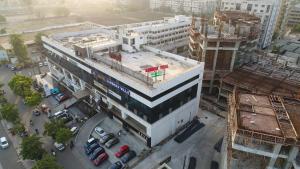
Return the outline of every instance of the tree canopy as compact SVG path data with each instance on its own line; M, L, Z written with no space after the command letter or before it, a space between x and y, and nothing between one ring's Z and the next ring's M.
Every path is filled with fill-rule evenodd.
M46 122L44 125L44 135L45 135L52 137L55 141L56 139L56 135L59 130L59 129L63 128L67 128L66 127L62 120L51 120L50 122Z
M298 25L293 26L291 31L295 33L300 33L300 24L296 24Z
M33 136L25 137L22 141L21 146L21 150L20 154L22 155L23 159L38 160L42 159L42 158L46 151L42 148L42 142L40 141L40 137L39 137L36 135L31 135Z
M30 61L28 57L27 48L27 47L24 43L23 39L22 39L21 35L17 34L14 34L10 35L10 44L12 45L14 54L15 54L17 58L19 63L25 65L29 63L30 63Z
M42 159L36 162L36 163L33 167L32 169L63 169L63 167L59 166L56 161L54 157L48 154L49 155L44 155Z
M42 46L42 41L41 37L44 36L46 36L46 34L40 32L36 34L35 37L35 42L39 47L41 50Z
M10 80L8 84L11 90L16 94L24 97L31 94L32 93L31 91L32 79L28 77L21 75L16 75Z
M15 123L19 118L18 114L18 110L14 104L6 103L2 105L0 109L1 114L3 118L4 119L10 122L11 122Z
M39 104L42 100L42 95L38 92L33 91L32 93L31 91L31 94L25 96L25 104L31 106L35 106Z
M0 22L6 22L6 18L4 16L0 15Z
M71 133L70 129L66 128L60 128L56 133L56 142L60 143L64 143L64 144L69 141L72 137L72 131Z

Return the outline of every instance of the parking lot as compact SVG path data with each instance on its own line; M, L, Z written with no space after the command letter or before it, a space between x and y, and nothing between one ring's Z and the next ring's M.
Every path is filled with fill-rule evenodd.
M110 162L113 163L118 161L121 160L115 157L115 153L118 151L120 146L124 145L128 145L130 149L131 150L135 151L137 155L137 157L136 157L130 161L129 160L128 166L130 166L138 160L138 157L141 152L145 149L147 149L147 148L144 142L136 136L130 132L126 132L124 129L123 130L121 124L107 117L102 121L97 125L97 126L101 127L104 131L108 133L112 133L117 137L119 138L119 143L108 149L107 147L106 150L106 151L110 158L109 159ZM100 139L98 134L96 132L92 132L92 136ZM119 136L118 137L118 132L121 130L122 130L122 134Z
M75 148L73 152L85 167L91 169L101 168L106 169L110 167L114 163L121 160L114 156L119 149L122 145L128 145L130 149L136 152L137 156L130 161L129 160L128 166L130 166L134 163L139 159L139 155L143 150L147 148L144 142L136 136L131 133L127 132L123 130L121 124L113 120L108 117L103 113L97 113L93 118L86 122L86 123L81 129L76 139L75 145L76 149ZM104 131L108 133L112 133L119 139L119 143L118 143L110 148L107 148L103 145L100 146L105 147L105 151L109 156L108 160L107 160L98 167L94 166L85 153L84 149L84 145L88 139L88 138L92 137L100 139L100 135L96 134L94 130L97 126L101 127ZM122 133L119 137L118 133L121 129Z

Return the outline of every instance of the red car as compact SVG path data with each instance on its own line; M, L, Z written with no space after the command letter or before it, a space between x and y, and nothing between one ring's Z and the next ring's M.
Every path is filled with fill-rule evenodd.
M107 153L103 152L105 153L100 154L93 162L95 166L98 166L103 162L109 158L107 157L109 157Z
M120 147L119 151L115 153L115 156L118 158L122 157L123 155L129 151L129 146L128 145L124 145Z

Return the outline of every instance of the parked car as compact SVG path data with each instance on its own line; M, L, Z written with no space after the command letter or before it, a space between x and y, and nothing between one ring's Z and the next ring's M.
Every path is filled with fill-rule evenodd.
M136 152L131 150L132 151L130 151L122 156L121 159L121 161L125 164L129 161L135 157L136 157Z
M2 149L8 148L9 144L6 138L7 137L2 137L0 138L1 146Z
M114 145L118 143L119 143L119 139L116 137L115 137L111 139L105 143L105 146L108 148L110 148Z
M34 109L33 111L33 115L38 116L41 114L39 110L38 109Z
M70 130L74 136L75 135L77 134L79 130L78 127L75 126L71 128Z
M54 113L52 117L56 119L67 115L68 110L66 109L59 111L55 113Z
M44 63L44 66L47 66L48 64L48 62L46 60Z
M108 154L104 152L105 153L100 154L93 162L95 166L98 166L106 160L107 160L109 156L108 155Z
M219 166L218 162L214 161L213 162L212 160L210 169L218 169L219 167Z
M100 148L95 149L91 155L90 154L89 159L93 161L94 160L101 154L105 152L105 149L102 147L98 147Z
M43 65L42 61L41 63L40 61L39 66L42 67Z
M11 66L11 70L14 71L16 70L16 67L15 66Z
M115 153L115 156L118 158L122 157L123 155L129 151L129 146L128 145L124 145L120 147L118 152Z
M60 119L64 122L62 123L66 123L65 124L73 120L73 117L67 114L66 116L62 116Z
M97 140L96 139L92 137L93 138L88 139L85 145L85 147L87 147L95 143L97 143Z
M93 153L93 151L100 147L101 146L97 143L95 143L89 146L85 147L85 151L86 155L89 155Z
M113 163L109 169L120 169L124 168L123 164L119 161L115 162L114 165Z
M100 138L108 134L100 127L96 127L94 130L100 137Z
M188 169L196 169L196 161L197 161L195 157L191 156L189 159L189 162Z
M55 87L51 89L50 88L50 93L53 95L59 94L60 92L59 88Z
M58 102L62 102L68 99L69 97L69 96L63 93L60 93L56 95L55 98Z
M65 148L64 144L55 142L54 145L55 148L60 151L63 151Z
M99 142L102 144L104 144L108 141L114 137L115 137L113 133L109 133L100 138Z

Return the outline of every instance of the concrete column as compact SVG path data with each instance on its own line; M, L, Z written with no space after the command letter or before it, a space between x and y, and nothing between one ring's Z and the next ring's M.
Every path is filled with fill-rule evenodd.
M237 51L240 45L240 42L236 42L235 45L235 50L233 52L230 66L230 71L233 71L235 60Z
M292 147L289 152L288 158L287 158L285 163L283 169L290 169L292 166L293 161L296 157L299 151L299 148L297 147Z
M282 146L282 144L276 144L273 149L272 157L270 159L269 163L267 167L267 169L274 169L274 165L276 161L276 159L277 159Z
M203 46L202 51L202 52L199 59L200 59L201 62L205 62L206 55L207 41L208 40L203 40L202 48Z
M209 93L212 93L213 85L215 74L217 61L219 48L220 43L218 40L217 44L214 56L213 66L212 75L212 79L210 80L210 84Z

